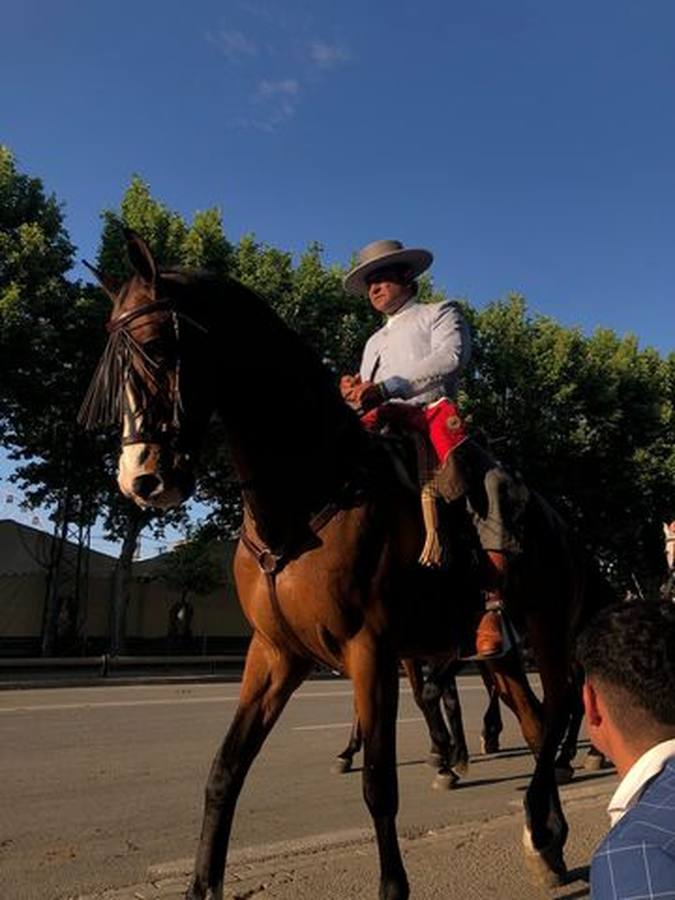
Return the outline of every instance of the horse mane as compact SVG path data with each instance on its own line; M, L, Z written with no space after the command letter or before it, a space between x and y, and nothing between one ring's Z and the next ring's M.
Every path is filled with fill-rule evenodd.
M331 501L358 475L361 482L370 457L371 441L355 414L342 400L333 376L310 345L284 321L259 293L231 276L216 273L172 268L161 270L160 277L175 285L196 318L201 314L210 321L215 356L221 358L222 369L216 389L228 392L224 422L236 466L238 460L245 502L253 514L259 534L270 546L289 543L289 535L305 531L310 517Z

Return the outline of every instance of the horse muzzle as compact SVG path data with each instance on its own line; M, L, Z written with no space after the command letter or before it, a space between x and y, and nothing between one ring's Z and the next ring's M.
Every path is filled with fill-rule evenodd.
M119 460L118 483L121 491L127 497L143 508L169 509L180 505L191 496L195 488L195 480L189 456L185 454L168 452L158 445L135 444L124 448Z

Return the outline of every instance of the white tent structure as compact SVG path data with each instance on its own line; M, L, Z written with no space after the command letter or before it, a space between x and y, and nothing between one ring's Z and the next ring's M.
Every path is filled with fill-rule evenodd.
M0 655L35 654L41 638L54 538L48 533L10 519L0 519ZM250 631L237 602L231 571L231 564L235 542L222 542L222 585L207 596L189 596L193 614L191 625L194 646L205 652L217 652L225 646L245 643ZM148 652L165 652L168 632L169 611L179 596L160 581L162 556L133 563L131 597L127 617L127 635L134 646L147 646ZM117 562L114 557L92 550L86 550L80 569L79 605L76 611L78 637L84 643L106 648L109 632L109 615L113 573ZM63 564L75 571L78 549L76 544L67 542L63 551Z

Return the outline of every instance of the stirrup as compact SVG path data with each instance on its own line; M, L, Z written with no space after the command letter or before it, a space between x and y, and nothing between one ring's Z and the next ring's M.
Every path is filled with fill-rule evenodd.
M497 660L504 658L513 649L517 642L513 626L505 610L502 606L499 610L500 614L500 619L502 643L501 650L493 653L485 654L478 653L467 656L458 656L459 662L485 662Z

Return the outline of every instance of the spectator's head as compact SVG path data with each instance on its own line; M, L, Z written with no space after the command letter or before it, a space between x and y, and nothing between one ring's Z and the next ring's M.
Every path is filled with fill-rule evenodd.
M592 620L579 637L577 644L577 658L585 670L584 701L590 738L594 745L612 760L622 776L637 758L657 743L675 737L675 611L665 605L651 604L642 601L606 608Z

